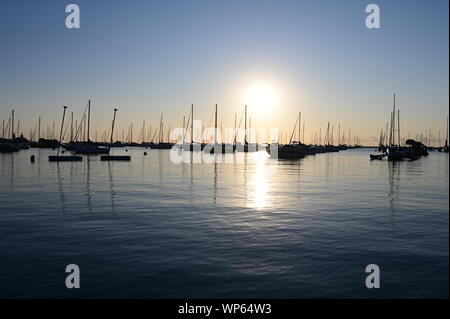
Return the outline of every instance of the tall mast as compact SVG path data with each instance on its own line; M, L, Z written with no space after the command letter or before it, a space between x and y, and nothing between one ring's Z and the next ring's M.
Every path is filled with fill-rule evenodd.
M248 136L248 140L251 144L251 118L249 118L249 125L248 129L249 131Z
M398 146L401 146L400 130L400 114L398 109L397 113L398 111L397 121L398 119L398 128L397 126L398 132Z
M116 113L119 110L116 108L114 108L113 118L112 125L110 140L110 148L113 142L113 135L115 123Z
M330 122L328 122L327 131L327 136L326 134L327 141L327 145L330 145L331 140L330 133Z
M303 130L302 139L302 143L305 143L305 121L303 121L303 125L302 130Z
M83 120L82 118L83 124L82 122L83 128L83 141L86 141L86 114L83 114Z
M301 137L301 112L299 112L298 123L299 127L298 125L298 142L300 145Z
M245 145L248 144L247 141L247 105L245 105L245 132L244 143Z
M334 124L332 124L331 135L331 145L334 145Z
M215 139L214 143L217 144L217 132L218 128L217 115L217 103L215 106L215 132L214 136L215 134Z
M170 136L171 126L169 123L168 132L168 138L167 142L170 143L170 139L171 141Z
M384 143L382 144L386 145L388 144L387 137L388 132L389 128L389 124L390 123L386 122L386 127L384 139Z
M395 145L395 93L394 95L393 105L392 122L392 144Z
M12 110L12 118L11 133L11 138L13 139L15 137L14 126L14 110Z
M191 126L191 144L195 143L194 142L193 135L193 126L194 118L193 111L194 107L192 103L191 106L191 121L192 119L191 123L192 121Z
M73 142L73 112L71 112L71 122L70 137L70 142Z
M88 100L88 117L87 132L87 142L91 141L90 140L90 106L91 102L92 101Z
M160 123L159 138L159 143L161 143L163 138L163 113L161 113Z
M63 114L61 126L59 139L59 143L57 152L57 156L59 156L59 152L62 141L62 135L64 123L66 108L67 110L67 106L63 106Z
M38 142L40 138L41 124L41 118L39 115L38 122Z
M183 129L182 133L183 131L182 140L182 144L184 144L185 138L185 116L183 116Z
M130 130L130 144L134 143L133 142L133 123L131 123Z
M237 121L237 114L235 111L234 124L234 145L236 145L237 135L237 127L236 129Z
M340 136L340 122L338 125L338 147L341 143Z

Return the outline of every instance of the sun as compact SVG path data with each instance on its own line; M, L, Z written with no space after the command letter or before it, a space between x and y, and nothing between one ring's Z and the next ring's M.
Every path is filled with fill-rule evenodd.
M246 92L245 99L245 103L251 107L259 112L266 113L270 112L277 105L279 101L279 97L277 92L272 86L265 84L258 84L253 86Z

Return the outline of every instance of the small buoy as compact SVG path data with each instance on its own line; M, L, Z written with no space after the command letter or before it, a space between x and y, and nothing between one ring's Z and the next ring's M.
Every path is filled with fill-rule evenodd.
M35 155L32 155L30 158L31 162L34 163L35 161Z
M148 155L147 154L147 152L144 152L144 156Z

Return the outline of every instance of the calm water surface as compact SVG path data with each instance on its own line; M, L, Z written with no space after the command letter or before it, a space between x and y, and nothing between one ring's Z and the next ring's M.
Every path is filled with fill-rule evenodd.
M0 297L271 297L275 298L344 297L448 297L449 158L447 154L435 153L413 162L368 161L370 149L352 150L311 156L298 161L276 161L259 154L247 154L244 163L192 164L172 164L167 150L151 150L143 157L144 148L129 149L132 162L100 162L97 156L84 157L83 162L49 163L47 157L53 151L33 149L13 154L0 154ZM65 288L65 265L76 263L81 267L81 290ZM365 266L374 263L381 268L381 290L365 288ZM31 154L36 155L36 163L30 163Z

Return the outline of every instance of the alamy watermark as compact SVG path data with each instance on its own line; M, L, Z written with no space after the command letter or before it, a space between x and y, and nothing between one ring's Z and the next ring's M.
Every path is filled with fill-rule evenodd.
M66 277L65 284L68 289L79 288L80 288L80 269L78 265L76 264L70 264L66 266L65 271L65 272L70 274Z
M374 29L379 29L380 27L380 7L376 4L369 4L368 6L367 4L365 11L370 14L366 17L365 23L367 28L371 29L376 28Z
M365 283L367 288L370 289L376 288L380 288L380 269L378 265L374 264L370 264L366 266L365 272L370 274L366 277Z
M65 21L65 24L68 29L79 29L80 27L80 9L78 5L76 4L70 4L66 6L65 11L68 14Z
M68 29L80 29L80 7L76 4L72 3L66 6L65 11L68 15L66 17L65 24ZM380 29L380 9L379 5L375 4L368 4L365 9L365 12L370 14L365 18L365 24L367 28L372 29Z

